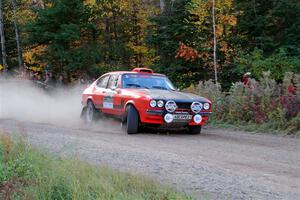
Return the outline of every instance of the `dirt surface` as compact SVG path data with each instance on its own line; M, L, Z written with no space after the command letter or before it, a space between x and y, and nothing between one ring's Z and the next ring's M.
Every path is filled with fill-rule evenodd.
M80 124L71 126L63 125L56 125L0 119L0 129L13 133L26 133L31 143L41 148L60 154L81 158L95 164L107 165L120 170L149 176L162 183L167 184L196 198L221 199L288 199L295 200L300 199L300 140L288 137L246 134L242 132L211 128L205 128L202 135L188 135L184 133L169 134L165 133L151 133L132 135L124 134L117 121L106 121L92 127Z

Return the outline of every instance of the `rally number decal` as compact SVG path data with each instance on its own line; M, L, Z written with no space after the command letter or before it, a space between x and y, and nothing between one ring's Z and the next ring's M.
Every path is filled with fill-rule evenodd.
M110 96L104 96L103 108L113 109L113 96L112 95Z

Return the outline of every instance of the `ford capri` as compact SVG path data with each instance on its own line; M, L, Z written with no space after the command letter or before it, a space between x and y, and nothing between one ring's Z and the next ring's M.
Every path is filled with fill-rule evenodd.
M212 111L212 106L211 101L203 97L190 93L178 91L167 77L162 74L154 73L153 70L146 68L136 68L131 71L117 71L104 74L85 89L82 95L82 103L83 107L81 116L87 123L91 123L105 115L121 119L127 133L130 134L141 132L142 128L147 126L170 129L186 128L190 134L200 134L202 126L207 122Z

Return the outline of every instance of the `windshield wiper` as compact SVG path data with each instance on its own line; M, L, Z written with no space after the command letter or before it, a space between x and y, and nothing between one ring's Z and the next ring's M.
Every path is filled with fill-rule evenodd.
M167 90L168 89L162 86L152 86L152 88L157 89Z
M130 83L125 85L131 87L129 86L133 86L139 88L143 88L150 89L148 87L139 85L139 84Z
M131 86L138 87L142 87L138 84L130 83L125 85L127 86Z

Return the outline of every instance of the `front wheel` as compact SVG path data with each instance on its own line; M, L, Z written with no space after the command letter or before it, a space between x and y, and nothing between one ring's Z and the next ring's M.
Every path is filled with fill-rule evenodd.
M189 126L188 129L189 134L196 135L196 134L200 134L201 132L202 126Z
M138 133L139 125L139 117L138 112L135 108L134 106L130 105L129 105L126 110L127 115L127 119L126 130L128 134L133 134Z

